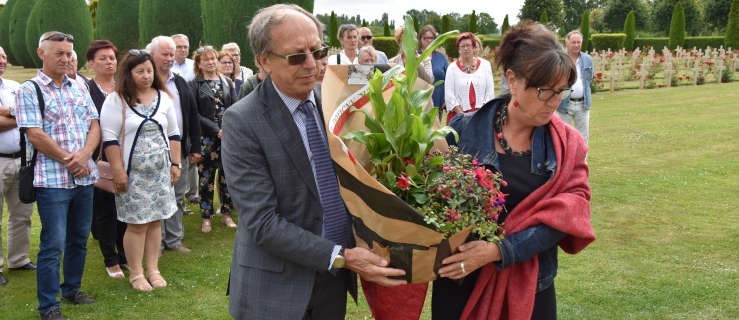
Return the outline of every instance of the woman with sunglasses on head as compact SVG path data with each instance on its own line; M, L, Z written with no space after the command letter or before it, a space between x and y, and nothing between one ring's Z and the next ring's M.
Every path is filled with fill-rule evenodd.
M235 87L231 79L218 73L218 52L210 46L204 46L197 49L193 56L196 77L189 84L196 98L202 131L201 136L202 158L198 165L199 179L200 206L202 219L201 232L208 233L212 230L211 219L215 213L214 200L215 183L218 186L220 205L221 221L230 228L237 228L232 218L233 205L227 188L221 161L221 141L222 133L221 128L223 115L228 107L232 105L236 98ZM217 173L221 178L216 178Z
M441 80L445 80L448 66L448 57L438 49L431 53L431 66L434 82ZM419 54L423 51L436 39L437 33L436 29L431 25L424 25L418 33ZM432 99L434 106L441 109L439 115L443 109L444 103L444 96L445 84L442 82L441 84L435 87L432 95Z
M129 282L135 290L146 291L166 287L167 283L160 273L158 267L161 239L161 220L170 218L177 210L173 184L180 178L180 135L173 101L157 74L152 56L144 50L131 49L124 58L119 68L115 91L107 96L101 110L101 122L104 150L112 168L116 194L115 201L119 220L128 224L124 237L124 248L130 272ZM142 265L146 259L146 274Z
M433 283L432 314L434 319L556 319L556 305L554 279L557 273L558 247L571 254L579 252L596 239L590 223L590 190L588 180L588 167L585 161L587 148L578 132L553 115L561 99L566 98L576 78L576 67L561 47L554 34L539 23L524 22L512 28L504 35L496 53L496 61L503 70L510 87L510 93L504 94L485 104L474 115L454 118L451 124L459 133L459 147L462 152L476 156L487 168L500 173L505 181L501 191L506 194L504 212L497 218L505 231L505 238L497 244L475 239L460 246L460 252L443 260L439 279Z
M125 278L122 267L126 265L123 243L123 239L126 227L125 223L118 221L114 194L99 188L95 188L93 200L93 218L91 230L94 238L98 240L100 249L103 256L107 274L112 278ZM87 82L90 95L98 111L101 112L102 106L107 96L115 91L115 74L117 70L117 59L118 49L113 43L107 40L95 40L90 43L86 53L88 65L94 72L94 77ZM93 155L92 159L98 159L99 148ZM100 156L102 160L108 161L103 151Z
M355 24L344 24L339 27L339 30L337 36L342 46L342 50L336 54L329 56L328 61L328 65L353 64L359 64L358 57L359 31Z
M479 46L476 36L469 32L464 32L456 39L456 44L459 54L459 58L450 64L447 69L445 79L445 91L444 96L446 109L449 113L447 120L448 122L457 114L474 112L487 102L494 98L494 86L493 73L491 65L487 60L477 57L476 52Z

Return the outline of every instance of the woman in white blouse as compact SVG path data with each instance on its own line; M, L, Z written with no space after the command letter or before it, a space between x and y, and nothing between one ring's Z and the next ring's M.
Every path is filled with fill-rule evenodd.
M474 54L479 42L475 40L475 35L469 32L464 32L456 39L456 45L460 56L457 60L449 64L446 74L445 83L445 102L447 110L449 113L447 121L451 120L453 116L459 113L468 113L473 112L490 100L494 99L494 85L493 74L491 65L487 60L479 58Z
M124 249L130 272L130 283L135 290L145 291L168 286L158 268L158 261L161 238L161 220L171 217L177 210L173 185L180 177L180 136L173 102L157 75L153 59L147 51L131 49L118 69L116 91L108 95L102 107L100 115L104 150L112 168L116 194L116 206L119 220L128 224L124 237ZM146 278L144 274L143 261L146 257Z
M337 36L342 45L342 50L336 54L328 57L328 65L349 64L358 64L358 47L359 37L358 28L352 24L345 24L340 26Z

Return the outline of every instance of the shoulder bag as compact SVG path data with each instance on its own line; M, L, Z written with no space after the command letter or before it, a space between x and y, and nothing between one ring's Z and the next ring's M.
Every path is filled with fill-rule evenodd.
M115 186L113 180L112 168L109 162L102 160L102 154L103 150L102 145L102 138L101 140L98 155L95 163L98 171L98 178L95 184L95 187L104 191L111 193L115 193ZM125 136L126 108L128 107L122 98L122 117L120 150L121 157L121 161L123 161L123 152Z
M26 128L22 127L19 127L20 137L21 159L21 167L19 171L19 198L22 203L32 203L36 201L35 187L33 186L34 174L34 169L37 157L37 150L34 148L30 163L27 160L26 137ZM36 90L40 113L43 123L45 104L40 87L35 81L27 80L33 84Z

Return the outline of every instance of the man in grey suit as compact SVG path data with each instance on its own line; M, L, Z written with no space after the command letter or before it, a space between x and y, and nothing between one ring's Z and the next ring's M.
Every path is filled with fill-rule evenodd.
M268 76L250 95L234 104L226 111L223 124L223 164L232 198L240 216L235 243L229 283L230 315L237 319L344 319L346 310L346 291L356 285L355 272L365 280L388 286L405 284L406 281L388 278L403 275L405 271L387 267L388 262L366 249L354 247L351 235L351 219L340 199L336 177L330 162L320 109L320 99L313 91L318 68L317 61L328 53L320 38L322 26L310 13L295 5L278 4L259 10L248 28L250 43L260 65Z

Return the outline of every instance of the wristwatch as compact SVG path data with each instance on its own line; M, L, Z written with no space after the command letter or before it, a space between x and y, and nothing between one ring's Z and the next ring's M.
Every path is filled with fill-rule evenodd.
M337 255L334 259L333 263L332 264L332 269L340 269L345 267L346 261L344 257L344 248L342 247Z
M171 163L171 166L174 166L180 169L182 169L182 164L180 163Z

